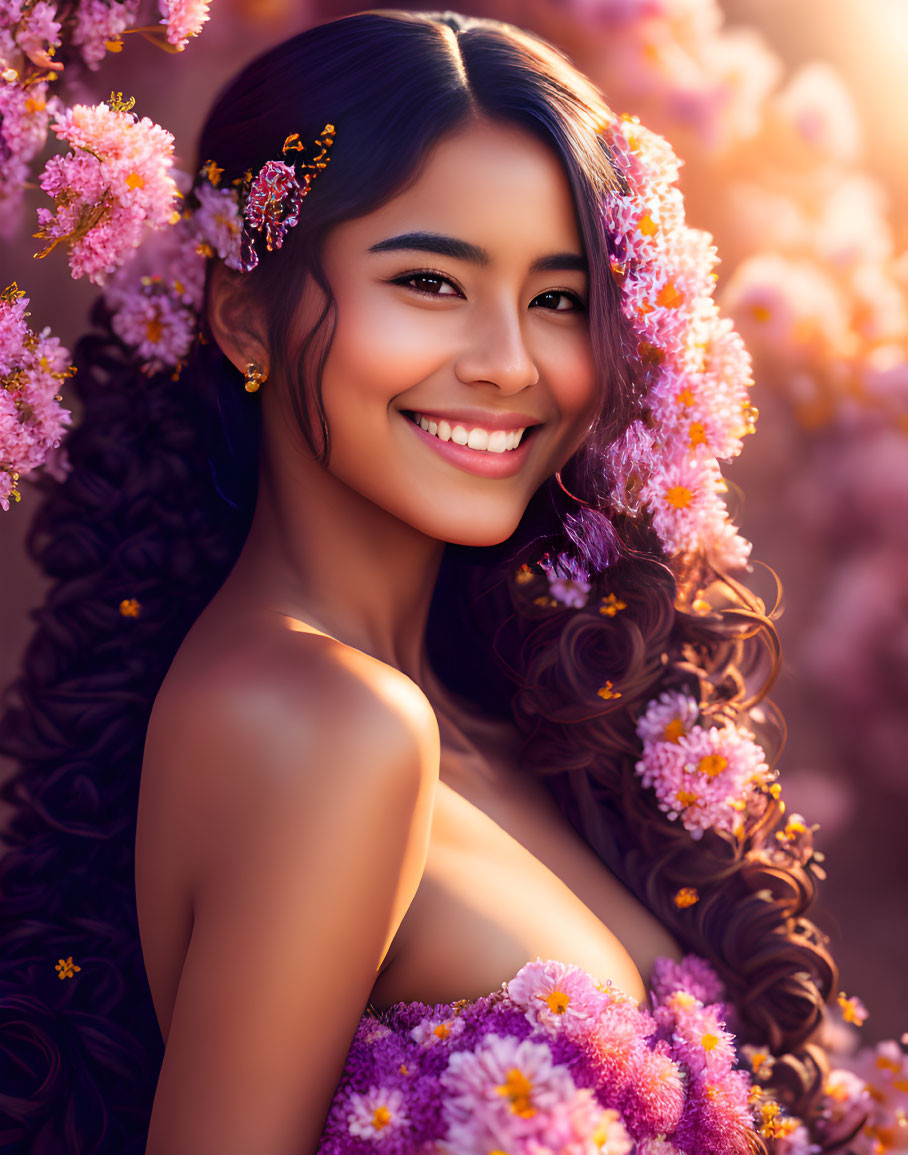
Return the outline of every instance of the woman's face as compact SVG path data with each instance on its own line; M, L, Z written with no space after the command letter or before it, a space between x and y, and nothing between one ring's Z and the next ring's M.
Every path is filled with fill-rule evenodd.
M598 407L597 384L588 325L586 264L567 178L555 154L521 128L482 120L445 139L433 150L417 183L378 210L334 228L326 238L322 262L337 303L336 333L323 373L323 398L330 434L329 472L375 505L435 539L475 546L495 544L511 536L536 489L565 463L582 442ZM319 304L310 289L299 316L303 332L311 324Z

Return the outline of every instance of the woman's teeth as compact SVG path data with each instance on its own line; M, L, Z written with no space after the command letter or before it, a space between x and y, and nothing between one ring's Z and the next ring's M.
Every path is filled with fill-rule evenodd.
M459 424L452 425L444 419L437 421L414 412L411 417L424 431L445 441L450 441L476 450L500 453L517 448L526 427L511 431L499 430L491 431L478 427L469 429Z

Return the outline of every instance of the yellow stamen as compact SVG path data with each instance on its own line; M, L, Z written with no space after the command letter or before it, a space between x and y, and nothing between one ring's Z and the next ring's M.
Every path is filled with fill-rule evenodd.
M665 286L658 293L656 299L658 305L668 308L675 308L683 299L682 295L671 282L667 282Z
M600 613L613 618L619 611L627 608L626 603L616 597L615 593L610 593L607 597L602 599L600 606Z
M715 777L725 769L728 765L728 760L722 756L713 754L705 756L699 760L697 768L699 772L706 774L709 777Z
M506 1082L496 1088L497 1092L510 1100L512 1112L523 1118L531 1118L537 1113L531 1102L532 1082L517 1068L513 1068L508 1071Z
M693 887L683 887L676 892L673 901L678 909L685 909L695 904L699 901L699 894L697 888Z
M537 995L536 997L545 1002L553 1013L561 1015L565 1013L570 1002L569 996L564 991L554 990L545 995Z
M677 508L686 508L690 503L693 496L692 492L686 487L682 486L673 486L667 490L665 495L667 503Z
M391 1122L391 1117L389 1109L385 1106L380 1106L374 1110L372 1123L376 1130L380 1130Z
M666 724L664 731L665 740L676 744L686 732L682 719L676 717Z

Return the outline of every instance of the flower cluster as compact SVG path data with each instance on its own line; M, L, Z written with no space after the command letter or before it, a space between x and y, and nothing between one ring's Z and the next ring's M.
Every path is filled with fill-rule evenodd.
M60 115L64 106L55 91L65 72L83 65L92 71L98 68L107 52L123 48L123 33L140 32L172 51L182 50L208 19L209 0L159 0L160 32L155 26L135 27L143 6L141 0L77 0L64 6L45 0L4 0L0 5L0 158L0 235L11 236L18 226L24 190L32 161L44 146L51 118ZM67 61L65 70L61 57Z
M897 1041L890 1039L871 1047L862 1048L851 1057L833 1056L834 1066L827 1078L820 1107L820 1130L830 1144L849 1136L858 1128L858 1133L848 1146L853 1155L876 1155L883 1151L908 1151L908 1055Z
M734 833L741 831L743 812L756 812L768 792L774 792L771 774L762 749L744 728L727 723L719 726L700 726L699 705L691 696L678 692L665 692L649 703L637 726L637 732L643 743L643 753L635 768L644 786L654 788L660 809L672 819L678 819L696 840L709 828Z
M71 146L72 152L50 158L40 179L41 186L56 202L56 210L38 209L40 229L36 235L48 242L38 256L44 256L59 243L67 243L72 277L86 276L100 285L141 242L149 232L173 222L178 189L171 173L173 136L148 118L139 119L131 111L132 103L116 95L94 106L78 105L57 115L52 129Z
M191 38L199 35L203 26L209 19L210 0L160 0L159 7L162 14L161 24L165 26L167 41L178 50L184 49Z
M747 1073L738 1068L732 1038L725 1028L720 984L707 964L690 956L681 964L660 959L656 966L652 1010L575 966L536 959L487 997L451 1004L399 1003L377 1017L363 1016L329 1113L320 1151L327 1155L373 1151L468 1155L507 1150L511 1155L604 1155L695 1153L731 1154L745 1149L757 1130L749 1105L751 1088Z
M623 313L631 323L635 347L625 350L630 361L637 366L644 389L640 415L608 450L607 463L613 482L611 497L617 508L635 514L642 508L649 513L655 530L669 555L702 549L719 566L734 568L745 565L750 548L729 519L721 493L726 489L716 458L728 460L740 453L742 436L753 432L756 412L749 402L748 389L752 383L750 358L730 320L721 317L713 298L715 254L709 235L686 225L682 195L675 186L679 163L667 142L629 117L616 118L602 133L612 158L627 180L628 191L607 195L603 209L612 248L612 270L621 291Z
M26 307L29 299L13 283L0 294L0 507L7 511L11 500L20 500L17 482L20 476L43 464L50 450L59 446L65 429L70 421L70 412L61 407L58 391L61 382L74 371L69 362L69 353L47 329L37 333L28 327Z
M0 234L10 237L18 225L23 192L32 159L45 145L50 116L60 108L59 101L50 92L50 82L57 77L53 57L60 44L60 23L54 19L57 6L43 0L27 5L18 0L5 0L0 6L0 182Z
M175 174L186 191L184 210L166 230L148 239L131 261L119 269L105 286L105 299L112 311L112 327L128 346L132 347L147 372L180 367L195 339L203 296L205 259L217 256L231 269L247 272L258 266L257 233L268 250L281 247L288 229L298 223L300 208L316 174L327 165L327 152L333 140L334 128L328 124L315 143L318 150L311 162L293 165L284 161L268 161L257 174L229 182L223 181L223 171L212 160L204 164L193 183L183 174ZM285 141L284 156L305 151L295 135Z

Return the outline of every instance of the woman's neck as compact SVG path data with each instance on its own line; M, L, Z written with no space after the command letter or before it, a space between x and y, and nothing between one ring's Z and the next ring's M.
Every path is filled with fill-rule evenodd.
M355 492L317 463L295 460L291 470L262 469L255 515L245 544L228 582L244 591L255 590L255 599L401 670L422 687L429 684L428 662L425 650L426 623L445 543L424 535Z

